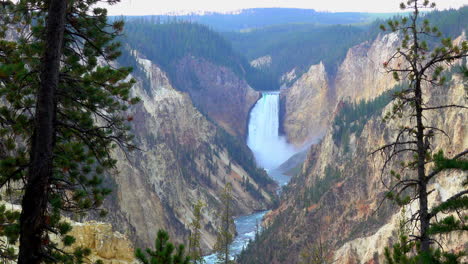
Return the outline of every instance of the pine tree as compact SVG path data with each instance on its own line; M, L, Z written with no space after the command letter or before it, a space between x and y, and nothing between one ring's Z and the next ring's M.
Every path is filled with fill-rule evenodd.
M175 246L169 242L169 236L167 232L163 230L159 230L155 242L155 249L153 250L146 248L146 255L141 249L137 249L135 253L136 258L144 264L190 264L190 257L184 256L184 252L185 248L184 245L179 245L174 253Z
M194 213L194 217L190 225L191 229L191 232L189 240L189 255L191 259L194 264L201 264L205 263L201 246L201 226L202 208L206 205L199 199L193 207Z
M123 24L120 20L109 25L107 21L107 10L93 7L99 0L83 1L77 0L59 1L22 0L18 1L3 1L0 7L0 83L0 145L4 145L6 150L0 157L0 185L6 193L19 190L23 208L20 219L10 210L1 211L0 219L6 228L0 231L12 243L20 240L20 247L18 263L81 262L90 250L77 247L71 255L59 247L58 243L50 241L49 233L60 234L62 244L69 247L75 239L67 234L71 229L71 225L60 217L64 213L82 213L92 209L105 214L99 207L110 190L102 186L104 173L115 167L115 160L111 157L112 149L118 146L124 149L133 149L127 123L132 119L123 114L128 106L138 102L137 98L131 98L130 89L135 80L126 81L131 68L116 68L110 64L119 54L119 44L113 40L122 32ZM8 250L0 249L0 255L7 254L7 258L17 258ZM17 35L15 40L5 40L5 35ZM119 0L110 0L111 5Z
M214 248L217 255L217 263L222 263L227 264L232 262L230 259L230 251L229 247L233 240L233 235L231 231L233 226L232 219L232 187L231 183L227 183L224 188L221 195L223 209L221 213L221 225L218 231L217 240Z
M447 134L442 129L428 125L428 121L424 115L429 111L442 111L448 108L457 108L463 111L468 108L466 105L457 105L448 103L447 105L428 105L424 97L425 89L440 89L448 80L444 73L445 67L460 59L467 57L468 49L468 44L465 40L458 46L453 44L451 38L444 38L439 45L426 42L427 38L439 38L441 34L437 27L431 27L428 20L421 21L421 10L435 7L435 4L428 1L409 0L401 4L401 8L413 10L409 17L403 17L399 20L389 20L388 26L382 25L381 29L401 33L402 43L394 54L384 65L388 72L392 74L397 81L404 80L408 82L408 86L394 95L395 99L392 111L386 114L385 120L392 118L400 118L408 114L410 118L411 126L401 126L396 136L396 140L378 149L374 153L380 152L384 155L385 161L382 173L394 161L403 154L411 154L413 158L407 162L400 162L401 170L397 172L390 171L393 181L386 196L403 206L415 201L419 205L419 209L409 220L413 222L417 222L419 231L410 235L416 239L418 263L438 263L437 259L440 254L432 245L437 245L436 235L458 230L467 230L465 219L456 219L460 214L451 214L465 210L468 206L468 191L466 182L461 186L463 190L446 200L429 209L428 198L432 191L427 189L430 183L437 182L443 171L454 170L461 170L466 171L468 162L465 158L468 150L463 151L449 158L445 157L443 150L434 151L431 145L435 137ZM436 216L443 212L449 214L441 219ZM447 260L452 257L444 255ZM403 60L402 64L396 60Z

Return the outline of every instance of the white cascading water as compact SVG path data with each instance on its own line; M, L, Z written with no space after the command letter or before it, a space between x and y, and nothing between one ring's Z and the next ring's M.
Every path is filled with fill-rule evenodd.
M293 147L287 143L285 138L279 135L279 92L264 92L261 97L255 105L250 114L250 119L248 129L248 135L247 144L254 153L258 165L270 171L278 167L295 153L295 151Z

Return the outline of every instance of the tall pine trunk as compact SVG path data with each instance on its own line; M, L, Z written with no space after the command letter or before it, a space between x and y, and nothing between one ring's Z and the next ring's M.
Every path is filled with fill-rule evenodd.
M20 243L18 264L40 264L46 256L45 256L42 248L45 241L46 215L48 199L49 180L53 173L53 154L55 131L54 123L56 107L55 94L59 81L59 76L61 52L63 41L65 18L67 4L67 0L49 0L48 16L46 22L45 50L42 62L40 86L37 95L37 100L35 116L35 129L32 141L30 157L31 162L25 192L22 203L22 211L20 219Z
M415 85L415 92L414 96L415 98L416 122L416 128L417 154L418 155L417 162L418 188L419 201L420 231L421 252L424 254L429 252L430 246L430 239L428 235L428 232L430 221L428 210L428 204L427 183L425 167L426 167L425 161L427 148L424 142L424 132L425 128L423 122L423 111L422 84L421 82L423 77L418 67L420 58L419 57L420 40L418 39L417 21L419 13L418 1L414 1L414 17L412 26L413 42L413 48L414 54L413 56L412 67L414 67Z
M425 161L426 153L427 149L424 143L424 132L422 104L422 100L421 83L417 80L415 89L416 93L416 108L417 130L417 142L418 162L417 166L418 182L419 207L420 225L420 232L421 252L428 253L430 248L430 239L428 235L428 231L430 223L428 208L428 204L427 183L425 167Z

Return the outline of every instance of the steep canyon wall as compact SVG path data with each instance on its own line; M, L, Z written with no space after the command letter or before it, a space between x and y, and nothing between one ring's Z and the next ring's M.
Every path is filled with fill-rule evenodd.
M323 64L314 65L287 89L282 90L283 120L283 129L290 142L297 146L303 146L313 140L323 136L335 112L337 104L341 101L356 102L363 100L371 100L396 85L396 81L383 69L382 65L391 55L400 42L396 33L384 35L379 35L375 40L362 43L349 49L344 60L340 65L337 74L331 77L326 71Z

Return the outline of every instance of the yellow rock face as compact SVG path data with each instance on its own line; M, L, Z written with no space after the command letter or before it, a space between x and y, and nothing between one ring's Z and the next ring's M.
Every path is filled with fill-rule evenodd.
M111 224L93 221L82 223L72 221L67 218L64 219L72 224L72 230L66 235L70 235L75 238L75 242L71 247L63 248L63 245L60 245L60 238L54 235L50 237L52 241L58 242L60 248L67 252L71 252L78 247L87 248L91 250L91 254L88 258L92 264L99 260L100 260L105 264L136 264L140 263L134 258L134 246L127 236L118 232L114 231ZM1 203L6 205L6 208L21 211L21 206L2 201ZM5 241L4 239L0 239L0 247ZM19 245L15 245L14 247L17 252Z
M134 257L134 249L130 240L124 235L118 232L114 232L111 224L92 221L81 224L74 224L70 235L74 236L76 240L73 247L79 247L79 246L91 249L92 253L90 257L91 261L101 260L106 264L123 264L138 263Z
M327 78L324 65L322 63L311 66L308 72L303 75L299 80L294 83L292 87L282 92L282 100L284 105L285 113L283 125L286 133L291 143L298 147L311 140L315 137L320 137L324 132L327 126L330 114L330 108L327 94L329 89Z
M338 100L346 99L353 102L357 102L361 100L369 100L378 96L387 90L392 88L396 83L392 75L387 73L382 64L387 61L395 51L399 43L398 35L395 33L385 35L380 35L371 43L365 42L349 49L347 56L339 68L335 82L336 88L336 96ZM397 67L399 62L395 62L393 66Z
M282 91L282 101L284 105L284 117L283 126L289 141L298 148L323 136L335 112L336 106L342 101L357 102L361 100L370 100L395 86L396 82L391 75L386 72L382 65L396 49L399 42L398 36L394 33L379 36L372 42L365 42L350 48L334 79L329 79L323 64L313 65L289 88ZM391 66L397 67L399 62L395 61Z

